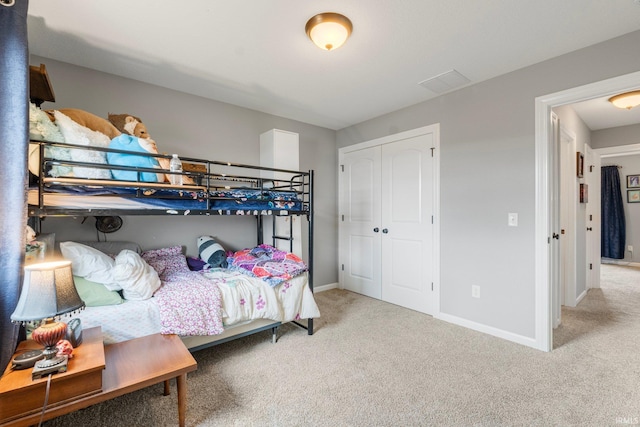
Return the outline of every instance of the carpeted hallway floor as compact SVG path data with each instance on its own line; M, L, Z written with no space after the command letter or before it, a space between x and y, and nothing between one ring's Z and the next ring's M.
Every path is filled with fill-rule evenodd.
M187 420L188 426L611 426L640 423L640 271L627 267L603 265L605 279L601 289L592 289L577 308L563 310L563 323L554 333L555 351L545 353L447 323L422 314L346 291L332 290L316 294L322 317L316 321L316 334L308 337L304 331L288 324L283 327L277 344L271 344L267 332L194 353L199 368L188 376L189 398ZM159 385L47 422L47 426L168 426L177 424L176 386L172 383L172 395L165 397Z

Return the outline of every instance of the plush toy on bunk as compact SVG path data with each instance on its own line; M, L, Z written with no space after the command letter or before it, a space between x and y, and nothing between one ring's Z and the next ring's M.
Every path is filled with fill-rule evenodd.
M47 145L45 149L45 157L57 160L90 163L98 167L75 166L54 163L46 173L53 177L69 177L95 179L112 179L128 181L157 182L169 182L168 175L162 172L155 173L148 171L140 173L134 169L109 168L105 165L150 169L169 169L169 157L153 157L145 154L159 154L156 143L150 136L146 127L138 117L128 114L109 114L109 121L84 110L74 109L42 110L31 102L29 113L30 129L30 140L37 141L57 142L82 146L83 148L75 149L67 146ZM29 170L34 176L39 176L40 160L40 145L32 142L29 149ZM131 153L107 152L91 149L95 147L101 149L107 148L126 151ZM187 176L183 176L183 184L188 185L193 184L193 180Z

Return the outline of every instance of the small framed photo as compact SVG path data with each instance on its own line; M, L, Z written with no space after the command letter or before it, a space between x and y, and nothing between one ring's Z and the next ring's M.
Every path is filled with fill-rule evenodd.
M580 152L577 152L577 177L581 179L584 175L584 154Z
M588 185L586 184L580 184L580 188L579 199L580 203L588 203Z
M640 175L627 175L627 188L640 188Z
M627 190L627 199L628 203L640 203L640 190Z

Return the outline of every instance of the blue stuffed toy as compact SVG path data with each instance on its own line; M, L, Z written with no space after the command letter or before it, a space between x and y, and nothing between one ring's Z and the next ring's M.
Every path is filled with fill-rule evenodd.
M108 148L146 153L157 154L154 140L139 138L135 136L126 134L122 134L111 140ZM107 162L112 165L127 166L142 168L160 168L157 158L125 153L117 153L107 152ZM134 181L138 181L138 172L126 170L113 169L111 171L113 178L117 180ZM148 172L142 172L139 180L146 182L162 182L164 179L164 174L159 174Z

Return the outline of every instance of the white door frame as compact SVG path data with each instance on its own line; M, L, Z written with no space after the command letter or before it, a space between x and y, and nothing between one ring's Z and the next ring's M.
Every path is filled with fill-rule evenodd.
M636 89L640 86L640 71L543 96L535 98L535 208L536 212L535 229L535 347L543 351L551 351L553 338L552 323L552 281L550 240L553 233L559 233L559 230L552 230L550 226L553 222L551 216L553 206L550 198L552 185L558 180L558 171L553 168L550 132L552 108L599 97Z
M557 328L561 321L561 300L560 285L563 281L562 276L563 267L562 262L563 249L561 227L562 229L561 216L562 189L561 186L562 180L558 179L550 190L551 201L550 206L552 210L550 213L551 225L551 229L556 231L554 232L555 240L550 240L551 282L555 284L552 289L552 328ZM561 132L559 120L558 116L552 111L550 115L550 147L552 151L551 157L552 161L552 169L560 171L562 168L562 153Z
M588 186L588 202L586 205L585 223L586 227L586 260L585 264L586 272L586 284L584 292L576 298L578 303L585 297L589 289L595 287L599 287L600 245L600 193L599 188L601 184L600 179L600 159L598 154L591 147L585 146L585 182Z

